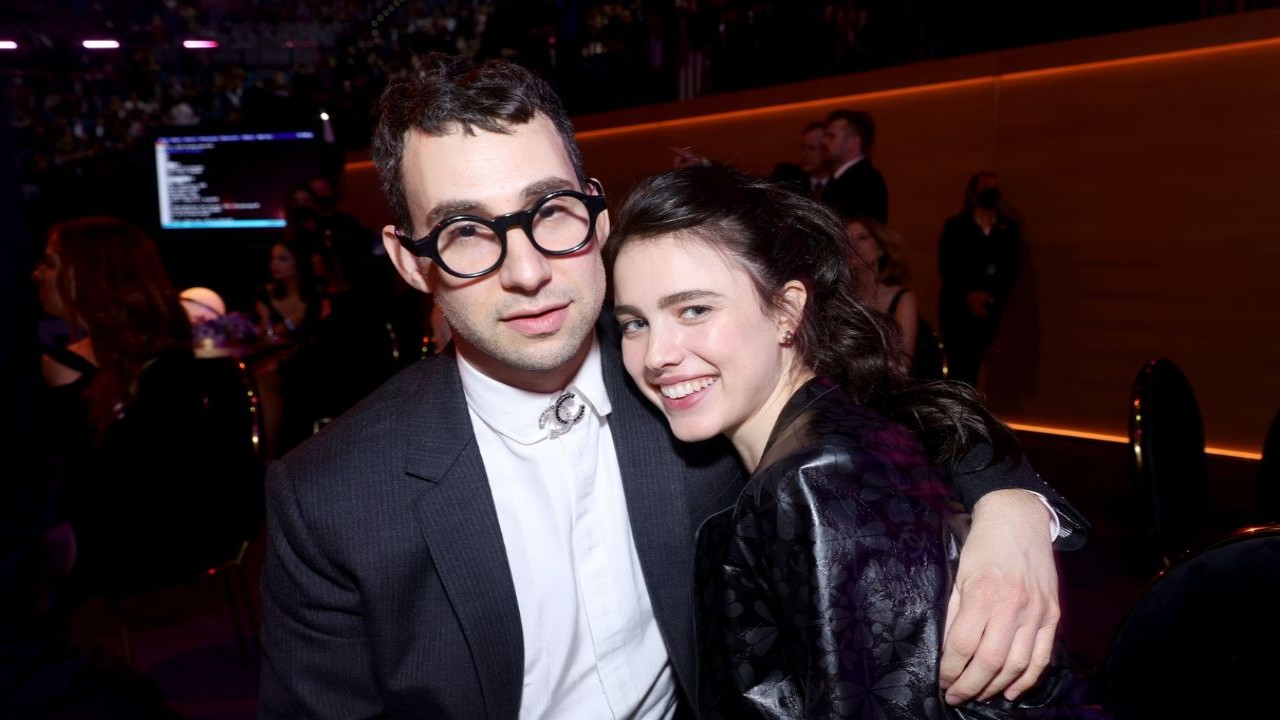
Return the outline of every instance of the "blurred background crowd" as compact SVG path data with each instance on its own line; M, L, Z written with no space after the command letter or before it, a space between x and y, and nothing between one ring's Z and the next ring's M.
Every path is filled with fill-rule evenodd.
M652 0L347 0L343 2L240 0L141 3L130 0L10 1L0 8L0 39L12 39L18 48L0 53L0 81L13 106L12 121L21 150L22 186L32 227L41 228L77 201L143 214L131 187L149 180L149 138L163 127L263 127L318 121L322 111L329 119L323 129L339 153L367 146L371 124L369 110L386 81L410 66L413 56L433 49L513 59L540 72L554 84L572 114L589 113L907 63L1275 6L1274 0L1157 0L1040 4L971 0L965 2L864 0L675 0L657 3ZM117 50L85 50L82 39L117 39ZM108 177L115 192L87 191L95 180ZM185 48L186 40L213 41L218 47Z

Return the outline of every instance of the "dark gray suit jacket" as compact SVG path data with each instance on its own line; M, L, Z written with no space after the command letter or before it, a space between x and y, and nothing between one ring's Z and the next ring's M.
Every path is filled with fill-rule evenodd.
M267 487L269 544L262 580L263 653L258 713L264 718L517 718L525 666L519 611L492 496L472 430L454 357L448 353L417 362L270 468ZM634 541L652 604L687 710L695 673L693 598L694 537L702 520L734 503L745 479L730 445L721 441L689 445L674 439L661 415L639 393L623 371L615 324L607 312L600 324L604 379L613 409L608 421L618 456ZM1084 521L1024 464L1015 469L1000 466L968 475L961 485L977 494L1002 487L1029 487L1050 496L1069 525L1080 528Z
M524 664L519 611L492 496L472 430L454 357L449 353L427 359L402 372L351 411L271 466L268 482L269 549L263 573L263 662L259 699L261 717L327 717L516 718L520 702ZM617 450L633 535L653 607L681 688L693 688L694 660L692 586L694 533L699 520L731 502L742 482L739 465L726 444L688 446L673 439L664 421L626 378L615 338L601 340L605 382L613 409L608 420Z

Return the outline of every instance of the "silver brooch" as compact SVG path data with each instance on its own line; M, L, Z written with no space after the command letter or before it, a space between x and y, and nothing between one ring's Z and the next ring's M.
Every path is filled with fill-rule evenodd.
M585 404L577 399L576 393L566 391L541 413L538 425L539 429L546 429L550 426L549 438L556 438L566 433L585 416L586 408Z

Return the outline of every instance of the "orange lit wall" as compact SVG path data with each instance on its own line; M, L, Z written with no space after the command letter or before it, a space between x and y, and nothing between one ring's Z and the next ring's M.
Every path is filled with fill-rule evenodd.
M1280 25L1280 11L1257 11L1232 17L906 67L575 119L588 171L603 180L615 207L639 178L671 167L670 146L683 147L764 174L779 160L794 160L800 127L840 106L872 111L880 126L875 157L889 184L891 223L902 235L926 316L936 320L936 241L945 216L957 211L968 174L991 168L1002 176L1009 208L1024 222L1025 268L982 384L990 405L1009 421L1123 436L1130 384L1144 360L1162 354L1183 368L1198 393L1210 445L1255 452L1280 401ZM352 165L352 191L366 193L362 208L385 212L366 166Z

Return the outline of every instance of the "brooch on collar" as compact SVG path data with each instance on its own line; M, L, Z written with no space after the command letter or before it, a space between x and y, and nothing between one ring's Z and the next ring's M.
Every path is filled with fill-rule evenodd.
M551 406L542 411L538 424L539 429L546 429L550 426L549 438L554 439L566 433L585 416L586 406L583 402L579 400L574 392L565 392L554 401Z

